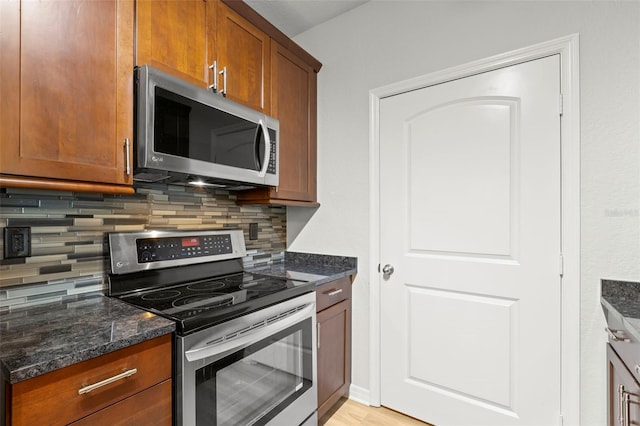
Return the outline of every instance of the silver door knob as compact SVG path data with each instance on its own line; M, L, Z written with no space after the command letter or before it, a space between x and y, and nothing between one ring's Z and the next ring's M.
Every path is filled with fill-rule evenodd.
M382 271L385 277L388 277L394 273L394 268L392 265L388 264L386 264L382 269Z

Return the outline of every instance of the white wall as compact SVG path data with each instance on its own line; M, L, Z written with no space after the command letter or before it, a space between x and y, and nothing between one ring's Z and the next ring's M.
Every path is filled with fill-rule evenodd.
M295 40L323 63L318 82L318 197L322 206L316 211L288 208L289 250L357 256L359 260L359 272L354 285L353 308L353 383L358 389L369 390L369 279L369 267L368 94L371 89L479 59L575 33L580 34L581 138L581 257L581 425L605 425L605 350L604 319L599 305L600 277L640 281L640 2L486 2L387 1L374 0L300 35Z

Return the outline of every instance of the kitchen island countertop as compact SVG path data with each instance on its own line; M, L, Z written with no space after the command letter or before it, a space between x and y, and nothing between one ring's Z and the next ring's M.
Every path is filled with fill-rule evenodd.
M601 303L606 313L615 316L619 323L623 324L628 332L634 337L636 341L640 341L640 282L621 281L609 280L601 280Z
M175 331L174 322L144 311L113 298L107 297L100 293L91 293L71 300L28 307L0 313L0 365L4 379L12 384L121 349Z

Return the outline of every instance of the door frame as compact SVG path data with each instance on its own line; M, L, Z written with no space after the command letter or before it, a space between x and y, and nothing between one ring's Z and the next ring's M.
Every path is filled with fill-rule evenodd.
M580 421L580 132L579 89L579 34L574 34L432 73L371 90L369 96L369 152L370 208L369 231L370 235L369 264L370 283L369 302L370 343L369 348L369 396L361 395L359 399L368 400L370 405L380 406L381 398L381 341L380 330L381 276L378 271L380 261L380 168L379 103L383 98L414 90L537 59L555 54L560 54L562 104L561 131L561 225L562 253L561 306L561 379L560 424L579 425Z

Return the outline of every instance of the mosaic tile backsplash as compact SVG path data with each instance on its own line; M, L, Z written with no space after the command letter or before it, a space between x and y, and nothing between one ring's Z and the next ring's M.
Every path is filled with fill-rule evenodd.
M60 192L6 188L0 189L0 227L30 226L32 235L32 257L17 259L0 259L0 311L75 297L79 294L105 290L109 259L106 233L152 229L210 229L239 228L244 230L247 253L244 263L246 267L268 265L283 259L286 242L286 208L276 206L237 206L234 193L218 190L214 191L173 185L142 185L137 187L135 195L114 195ZM249 240L249 223L258 223L258 240Z

